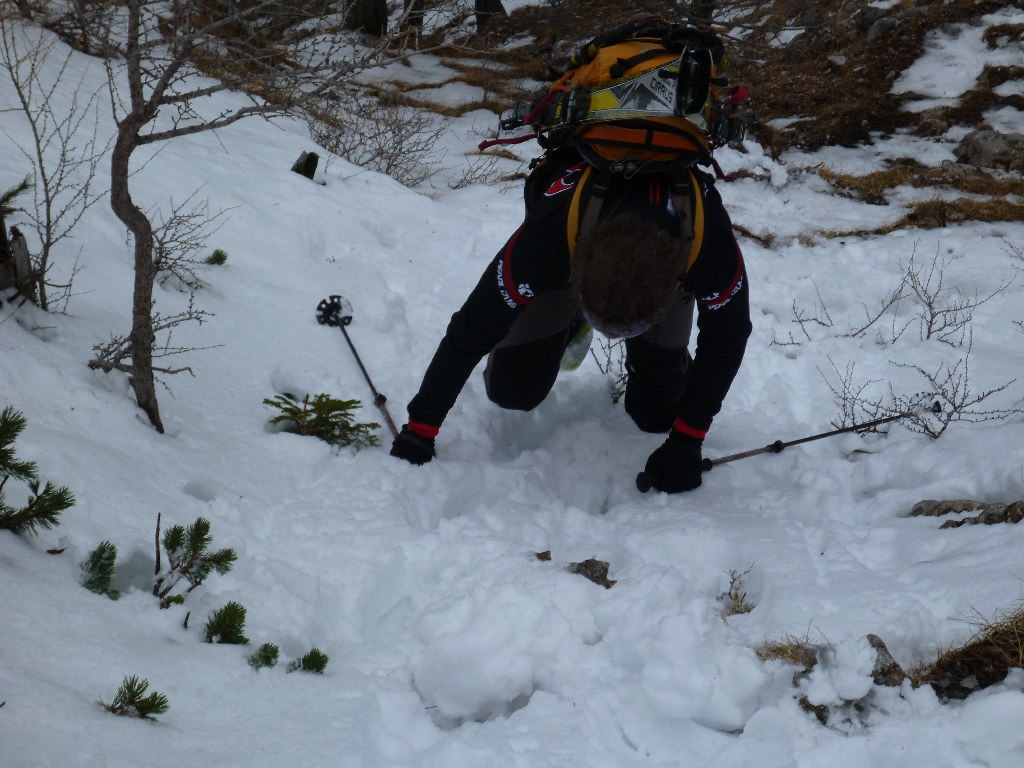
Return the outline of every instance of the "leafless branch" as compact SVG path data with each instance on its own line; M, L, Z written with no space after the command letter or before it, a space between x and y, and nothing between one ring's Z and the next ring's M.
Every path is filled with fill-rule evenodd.
M606 340L599 337L598 341L601 351L600 358L592 346L589 350L602 374L613 376L612 387L612 403L617 403L625 393L626 382L628 375L628 371L626 367L626 347L623 339Z
M849 362L841 373L832 358L827 357L837 380L834 384L831 377L819 368L818 369L833 395L833 401L840 410L840 416L830 422L835 428L842 429L861 423L869 422L890 415L882 404L882 398L870 399L864 394L880 380L869 380L859 384L855 382L855 363Z
M216 232L223 224L222 218L227 212L222 210L210 215L208 201L193 202L197 192L178 205L171 200L170 214L165 217L161 212L147 212L154 224L153 230L154 246L153 255L159 281L163 286L173 279L180 289L199 290L204 284L196 272L207 266L197 257L204 248L208 237Z
M72 232L87 210L106 195L107 189L95 190L96 172L112 143L99 141L99 91L88 93L84 88L86 72L75 73L70 50L61 57L55 50L55 40L45 32L24 28L6 14L0 14L0 65L12 84L17 106L0 112L19 112L28 124L30 139L28 144L19 143L7 130L0 128L28 161L35 177L33 206L25 214L38 239L38 252L32 255L33 269L40 307L49 311L51 302L46 288L62 290L57 299L63 312L72 293L71 286L79 268L77 259L64 283L54 283L48 279L55 250ZM60 104L67 90L72 94L66 104Z
M451 121L418 110L369 95L352 95L337 93L320 101L309 109L311 136L320 146L350 162L391 176L404 185L414 187L423 183L438 169L443 155L435 149L437 142L447 129Z
M154 336L152 351L152 359L158 359L190 352L216 348L221 345L199 347L179 346L172 343L174 328L186 322L194 322L201 325L214 315L204 310L195 309L194 294L190 294L187 310L167 316L152 312L152 325ZM132 345L130 336L112 335L108 342L93 346L94 358L87 363L91 369L104 371L108 373L114 370L131 373L133 368L128 361L132 358ZM153 371L169 375L185 372L195 375L189 367L172 368L153 366ZM168 332L161 342L157 338L157 333Z
M903 422L908 429L938 439L953 422L977 423L1005 419L1023 413L1024 408L982 408L978 406L992 396L1009 388L1017 379L1012 380L996 387L976 392L970 386L969 363L971 344L968 339L965 355L951 366L948 362L941 364L933 371L915 364L893 363L899 367L914 370L924 379L924 389L912 395L900 395L890 384L888 398L869 396L865 394L878 380L854 383L854 364L850 363L842 374L830 359L839 383L834 385L828 376L822 372L842 415L832 422L838 429L862 421L910 413ZM935 414L930 407L937 400L941 406L941 412Z
M468 167L460 175L449 178L447 182L450 189L457 190L476 184L492 185L503 179L502 171L498 166L499 157L485 155L475 157L471 159Z

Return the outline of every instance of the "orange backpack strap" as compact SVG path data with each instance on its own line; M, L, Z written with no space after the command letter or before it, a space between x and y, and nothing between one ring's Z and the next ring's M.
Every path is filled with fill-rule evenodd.
M689 272L699 255L704 239L704 210L703 197L699 183L692 167L672 174L672 202L680 222L680 237L688 253L685 272ZM592 185L589 199L581 216L580 210L584 192L594 171L593 166L587 165L574 191L569 210L566 229L567 243L571 262L579 238L596 225L610 182L611 174L599 172Z
M580 215L579 211L583 191L594 169L588 164L578 182L574 191L569 210L567 225L567 242L570 258L574 255L577 242L580 235Z
M686 268L687 274L697 259L703 244L705 219L704 212L703 196L700 185L692 168L686 169L691 179L694 192L695 207L693 219L693 236Z

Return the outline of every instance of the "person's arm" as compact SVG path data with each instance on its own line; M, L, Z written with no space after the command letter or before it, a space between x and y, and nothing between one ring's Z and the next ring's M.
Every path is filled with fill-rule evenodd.
M668 438L648 459L644 472L652 487L670 494L698 488L702 482L702 442L729 389L741 363L751 328L749 313L749 290L741 252L731 231L731 225L719 202L717 211L711 209L716 221L710 221L701 252L686 280L686 287L696 296L698 332L696 354L688 375L687 385L678 407L676 420Z
M529 301L515 290L510 295L505 285L507 276L498 273L511 269L508 260L515 241L514 237L489 265L462 307L452 317L446 332L425 374L418 392L408 406L410 421L436 429L440 427L478 362L500 342Z
M676 428L702 439L719 410L743 359L746 343L751 331L748 282L740 249L730 231L717 230L715 243L695 261L692 276L688 276L687 287L695 295L698 310L697 321L698 333L694 361L689 372L687 385L678 407Z

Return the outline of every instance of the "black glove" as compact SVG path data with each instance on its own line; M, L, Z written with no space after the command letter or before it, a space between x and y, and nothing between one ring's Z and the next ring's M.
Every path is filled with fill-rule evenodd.
M701 451L702 439L689 436L674 428L664 443L652 453L647 462L644 471L653 488L666 493L675 493L692 490L700 486L702 482L702 456Z
M436 455L434 438L428 438L411 431L407 425L403 425L401 432L394 440L390 452L391 456L403 459L414 465L421 465L427 463Z

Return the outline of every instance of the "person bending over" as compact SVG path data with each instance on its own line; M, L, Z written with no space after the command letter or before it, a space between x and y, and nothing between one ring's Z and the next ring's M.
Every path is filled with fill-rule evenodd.
M674 173L642 174L596 187L601 182L574 151L564 151L538 168L527 181L525 221L496 255L461 308L453 316L408 410L409 418L391 447L391 455L419 465L435 457L435 437L476 364L487 355L484 380L489 399L504 409L530 411L543 401L555 382L565 348L588 324L609 338L625 338L627 377L624 408L642 431L670 435L649 457L644 470L655 489L674 494L701 485L701 444L739 368L751 330L747 281L742 256L720 197L710 178L699 172ZM698 330L695 355L687 352L696 305Z

